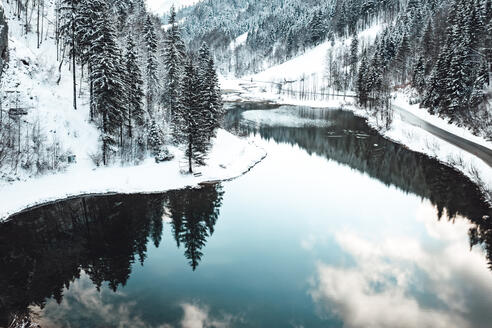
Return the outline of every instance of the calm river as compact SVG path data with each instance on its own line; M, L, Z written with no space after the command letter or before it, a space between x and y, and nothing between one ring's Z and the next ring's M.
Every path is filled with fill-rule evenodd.
M243 177L214 186L169 192L158 195L124 195L77 198L37 208L16 215L0 226L0 327L29 318L43 327L429 327L489 327L492 320L492 218L491 211L467 178L434 160L386 140L350 112L296 107L265 108L260 105L238 105L227 113L226 129L253 139L268 152L268 157Z

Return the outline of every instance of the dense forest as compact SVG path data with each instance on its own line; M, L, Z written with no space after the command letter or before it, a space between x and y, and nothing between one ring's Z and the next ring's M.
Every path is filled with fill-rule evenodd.
M73 82L73 111L85 106L90 108L90 121L100 130L100 152L91 155L96 165L106 165L114 163L137 163L150 156L154 156L157 162L173 158L166 146L181 146L185 152L188 172L193 173L193 165L202 165L222 116L221 94L213 58L206 44L202 44L199 51L190 51L185 47L173 9L169 22L171 27L167 30L162 29L158 18L147 12L144 0L92 1L85 0L29 1L14 0L7 3L9 11L15 21L20 23L26 38L37 35L37 48L45 42L54 42L50 50L55 53L59 67L58 85L67 75L67 70L61 70L68 66L68 74ZM16 78L16 61L6 65L8 72L2 76L9 88L16 87L11 91L4 87L3 102L10 103L10 107L0 113L0 166L3 172L16 171L20 168L40 173L44 171L58 168L62 152L60 140L48 145L39 123L26 120L30 110L38 105L28 90L19 90ZM88 100L81 98L82 88L89 90ZM29 59L22 59L23 66L30 67Z
M325 87L340 90L357 92L359 104L390 120L389 101L390 93L395 90L410 87L415 92L412 101L453 122L471 129L477 134L492 138L492 116L490 112L492 61L492 0L376 0L280 1L266 1L249 0L241 1L207 0L179 12L177 16L183 19L183 37L189 47L194 50L204 41L211 44L223 73L232 73L238 76L257 72L301 54L307 50L324 42L344 41L342 48L327 54ZM358 41L358 34L374 26L383 27L373 43L365 44ZM247 37L244 43L234 44L238 37L246 33Z

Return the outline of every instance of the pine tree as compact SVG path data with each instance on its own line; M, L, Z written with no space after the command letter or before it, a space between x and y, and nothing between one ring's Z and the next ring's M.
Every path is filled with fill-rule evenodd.
M317 45L323 41L325 31L323 25L323 20L321 11L317 11L314 15L309 25L310 31L310 35L311 41L313 45Z
M358 55L358 39L355 35L352 39L352 41L350 51L350 65L351 75L352 81L356 81L357 75Z
M366 107L368 99L368 80L369 70L367 56L365 52L362 56L362 58L358 73L357 84L357 92L358 102L360 106Z
M415 64L412 80L412 84L421 95L424 91L426 86L425 75L425 67L424 58L421 54L418 59L416 65Z
M395 60L396 66L399 71L402 84L406 83L407 77L407 67L408 57L410 53L410 46L407 34L405 33L403 36L399 47L397 53Z
M172 120L179 104L181 79L183 74L183 67L185 55L185 47L181 37L179 28L176 21L176 13L173 5L171 9L169 23L171 26L166 35L164 48L164 61L166 73L166 86L163 99L164 104L168 107L170 119Z
M121 129L125 116L123 109L126 108L127 102L126 96L128 92L125 87L125 74L123 70L124 65L121 57L121 53L116 43L116 33L113 22L110 18L108 7L105 2L101 2L101 9L97 13L97 17L94 28L96 32L90 51L92 55L90 60L92 64L91 79L93 82L93 100L96 110L100 113L102 120L101 124L102 136L102 153L104 166L108 164L111 156L114 152L117 144L117 136L121 134Z
M155 101L155 98L158 92L158 84L159 86L157 75L157 61L156 57L157 53L157 37L155 32L155 28L150 16L148 16L144 26L144 40L145 40L147 60L146 65L146 73L147 91L146 89L147 110L150 115L153 115L153 109Z
M138 126L143 126L144 122L144 113L142 101L144 97L142 75L138 63L138 57L136 53L135 45L133 39L135 38L131 32L127 37L126 60L126 74L128 86L128 106L127 121L128 135L131 139L133 136L133 121Z
M199 164L203 164L203 157L199 150L199 146L203 141L201 109L199 97L199 91L200 87L196 69L191 58L186 62L185 73L182 80L180 104L175 113L176 117L173 123L173 134L177 142L186 145L185 154L187 158L188 162L189 173L193 173L193 162Z
M76 58L78 54L77 43L77 33L80 16L79 13L79 6L80 0L62 0L61 7L60 6L61 17L60 18L61 24L59 28L59 34L63 37L65 42L70 48L69 54L71 58L72 69L73 91L73 107L76 111L77 107L76 76Z
M214 135L216 130L220 125L223 113L223 107L221 99L221 93L218 79L215 68L214 62L210 55L210 53L207 45L203 44L199 51L198 62L198 74L200 90L200 96L199 100L202 108L201 109L204 117L203 126L207 130L208 139L211 139Z

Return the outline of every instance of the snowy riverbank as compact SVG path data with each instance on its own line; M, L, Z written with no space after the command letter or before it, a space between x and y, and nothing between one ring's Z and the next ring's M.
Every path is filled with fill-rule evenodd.
M247 139L240 138L222 129L218 133L209 156L206 166L197 168L196 171L202 174L198 177L187 174L180 174L180 169L184 168L182 152L177 149L172 149L176 157L173 161L157 164L150 158L139 166L94 168L86 165L75 165L69 168L66 172L48 175L37 178L0 185L0 221L17 212L30 207L49 202L79 195L90 194L119 193L153 193L188 187L198 186L201 182L232 179L241 175L249 170L266 156L266 152Z
M390 129L379 129L377 120L365 110L355 105L355 98L331 97L325 100L301 100L280 94L274 91L268 83L260 82L253 82L249 79L239 80L232 80L222 79L222 88L229 91L225 98L229 101L248 101L269 102L286 105L306 106L316 108L342 108L353 111L356 115L366 118L369 124L380 131L382 135L415 151L426 154L431 157L435 158L444 164L455 168L463 173L479 186L488 202L492 205L492 168L478 157L437 137L421 128L415 126L406 122L400 113L395 108L393 124ZM454 125L448 124L445 120L429 114L423 109L418 108L418 105L409 105L407 99L403 93L397 93L395 97L394 104L410 112L425 121L460 137L488 148L492 150L492 142L473 135L469 130ZM255 76L252 81L257 81Z

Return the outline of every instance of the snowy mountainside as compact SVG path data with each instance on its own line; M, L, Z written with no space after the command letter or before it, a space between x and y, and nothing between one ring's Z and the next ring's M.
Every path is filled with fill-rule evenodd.
M5 12L9 26L9 61L1 81L2 98L4 115L11 108L21 107L26 109L27 115L23 116L20 127L25 131L36 131L51 153L44 156L75 155L78 164L90 165L90 154L97 153L99 133L94 125L89 123L88 100L86 90L82 90L78 99L80 104L77 111L73 110L71 75L68 65L60 65L56 58L56 44L51 32L54 28L53 23L55 19L55 8L53 2L46 2L46 34L39 48L37 48L37 36L32 31L25 35L25 27L22 20L15 15L15 2L5 3ZM16 172L2 172L15 177L29 176L37 171L19 167ZM33 141L29 139L21 143L21 147L35 147Z

